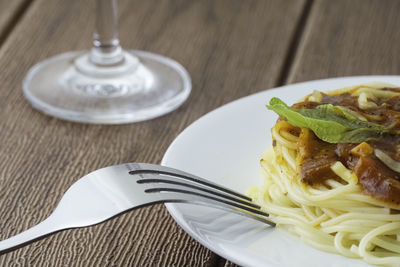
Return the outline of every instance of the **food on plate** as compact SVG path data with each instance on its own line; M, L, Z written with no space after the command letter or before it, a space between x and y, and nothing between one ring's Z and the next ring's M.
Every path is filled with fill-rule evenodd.
M324 93L316 91L290 107L278 98L272 98L267 108L278 114L279 118L272 129L272 147L266 150L261 159L264 181L262 186L249 189L248 194L264 208L278 225L297 235L306 243L318 249L343 255L348 257L361 258L367 263L388 266L400 266L400 88L388 84L372 83Z

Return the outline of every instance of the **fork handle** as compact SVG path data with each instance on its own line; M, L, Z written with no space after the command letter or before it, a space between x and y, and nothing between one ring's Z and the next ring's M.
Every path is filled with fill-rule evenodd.
M20 247L38 240L49 235L59 231L61 227L56 227L52 218L52 215L40 223L16 235L2 241L0 241L0 254L3 254Z

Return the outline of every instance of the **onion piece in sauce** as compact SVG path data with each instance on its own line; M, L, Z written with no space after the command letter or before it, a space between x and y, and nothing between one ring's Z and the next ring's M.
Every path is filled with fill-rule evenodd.
M374 153L376 157L384 163L387 167L396 172L400 173L400 162L394 160L388 155L381 150L379 149L374 149Z

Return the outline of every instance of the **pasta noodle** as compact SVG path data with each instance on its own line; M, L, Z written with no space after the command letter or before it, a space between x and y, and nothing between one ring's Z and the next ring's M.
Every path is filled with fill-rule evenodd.
M253 187L247 193L256 200L279 226L300 237L302 241L320 250L343 255L347 257L363 259L367 263L386 266L400 266L400 206L382 201L365 194L362 189L355 173L338 161L331 166L332 171L341 179L328 179L322 184L308 185L301 180L298 168L298 135L290 123L280 120L272 129L273 146L265 151L260 161L264 178L263 184L260 188ZM374 98L374 90L365 85L345 90L355 92L361 108L373 106L368 100ZM378 97L397 94L393 92L380 92ZM316 93L312 97L316 97Z

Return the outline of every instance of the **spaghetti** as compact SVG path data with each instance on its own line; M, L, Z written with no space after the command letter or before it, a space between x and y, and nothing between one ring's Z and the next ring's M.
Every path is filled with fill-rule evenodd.
M400 207L399 203L391 201L379 194L374 195L367 185L361 184L360 174L355 171L355 164L351 165L349 161L337 159L329 165L331 175L325 175L324 179L308 181L302 171L301 144L302 132L310 130L295 126L283 119L279 119L272 129L273 146L265 151L260 161L264 178L263 184L260 188L253 187L247 192L254 199L270 214L277 225L300 237L302 241L318 249L354 258L361 258L367 263L386 266L400 266ZM330 95L349 94L358 101L358 108L344 107L354 116L364 121L382 121L382 114L371 112L383 103L378 99L400 97L400 91L394 90L380 90L383 86L379 83L348 88L328 93ZM316 92L304 99L309 102L317 103L322 100L321 93ZM358 153L360 149L359 144L353 144L352 148L359 146L350 153ZM352 162L359 158L353 155ZM369 151L369 157L376 157ZM328 147L332 145L325 142Z

